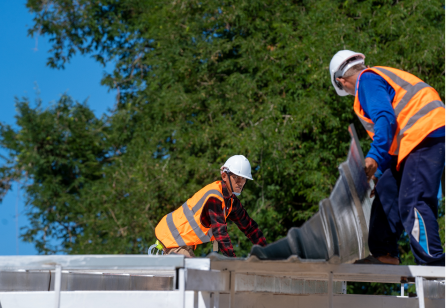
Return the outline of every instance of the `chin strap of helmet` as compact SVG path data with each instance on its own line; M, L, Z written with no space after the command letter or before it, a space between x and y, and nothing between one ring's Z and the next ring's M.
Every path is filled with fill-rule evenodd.
M226 171L224 172L227 174L229 181L231 189L231 193L234 194L234 192L231 179L230 172Z

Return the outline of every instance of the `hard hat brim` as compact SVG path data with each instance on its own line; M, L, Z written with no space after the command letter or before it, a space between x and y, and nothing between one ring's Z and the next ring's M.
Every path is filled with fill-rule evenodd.
M247 177L249 176L239 174L235 172L233 172L229 169L231 172L232 173L238 176L240 176L247 179L252 180L254 179L251 177Z

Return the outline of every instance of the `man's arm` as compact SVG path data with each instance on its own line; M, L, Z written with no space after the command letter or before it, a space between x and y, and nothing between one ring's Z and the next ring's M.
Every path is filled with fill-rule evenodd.
M232 221L236 224L241 231L248 237L253 244L264 246L267 244L266 240L262 232L259 228L256 222L252 219L250 217L247 212L243 207L240 201L236 198L234 198L233 207L231 212L228 217Z
M377 163L378 167L381 172L385 171L389 166L391 156L388 152L393 141L394 135L397 127L396 118L392 104L392 100L391 95L394 95L394 91L384 79L380 76L370 72L366 72L361 76L361 80L359 88L359 100L363 109L374 124L375 133L371 148L366 157L372 159Z
M209 216L209 223L216 241L219 243L219 247L221 252L226 256L231 257L237 257L234 253L232 244L229 235L227 231L227 225L225 220L224 213L222 207L222 203L218 198L210 197L206 204Z

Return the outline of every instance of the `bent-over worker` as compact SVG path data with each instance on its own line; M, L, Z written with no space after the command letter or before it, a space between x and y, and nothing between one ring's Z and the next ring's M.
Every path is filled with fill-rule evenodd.
M441 244L437 220L438 214L437 193L445 163L445 108L437 91L412 74L395 68L377 66L372 68L364 66L364 54L342 49L333 57L330 64L330 77L337 94L341 96L351 95L355 97L353 109L373 141L365 160L365 171L368 179L376 179L382 174L377 183L371 213L368 244L372 255L355 263L390 264L399 264L398 241L404 229L409 236L411 248L417 264L438 265L445 266L445 256Z
M221 252L226 256L235 257L233 247L227 229L227 219L233 221L244 234L255 244L265 246L266 240L257 224L248 214L236 196L241 194L247 179L252 180L250 163L247 158L242 155L236 155L229 158L220 170L222 180L210 184L201 189L176 210L164 216L155 228L156 239L163 245L165 254L177 253L190 257L194 257L194 246L212 241L216 241Z

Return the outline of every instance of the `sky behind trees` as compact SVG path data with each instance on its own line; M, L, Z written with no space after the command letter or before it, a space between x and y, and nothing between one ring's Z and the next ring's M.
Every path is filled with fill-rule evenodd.
M351 122L361 126L352 109L353 97L338 97L331 84L328 72L329 61L338 50L347 49L365 53L367 65L391 66L413 73L438 90L444 100L444 3L437 1L402 1L372 0L362 1L326 0L316 1L232 0L223 2L205 1L104 0L100 1L27 0L37 16L34 29L39 41L26 37L26 24L34 26L23 2L3 2L0 6L0 22L4 29L0 51L4 64L0 71L2 114L0 119L13 127L0 125L0 145L12 150L8 164L0 165L0 192L7 190L9 183L27 173L34 181L27 189L32 211L27 211L32 223L21 234L32 241L40 253L64 252L74 254L144 253L155 240L154 227L163 216L176 208L203 186L219 179L219 167L233 154L244 154L252 163L254 180L248 183L241 198L243 205L260 226L268 242L284 237L289 228L300 225L315 213L321 200L329 196L338 175L338 163L344 160L350 140L347 128ZM0 254L15 254L14 206L16 199L14 190L0 206L1 247ZM236 256L246 256L252 245L234 224L228 224ZM362 284L351 284L348 292L386 294L394 291L383 285L364 288ZM400 249L402 264L414 264L406 238L401 238ZM25 90L30 100L20 99L20 127L14 125L14 95L22 95ZM119 89L117 109L106 118L98 117L116 102L113 93L107 93L107 88ZM44 109L35 107L31 102L36 98L34 81L39 85ZM364 129L357 129L365 153L371 142ZM194 254L203 256L210 252L212 245L201 245ZM96 58L70 57L76 49ZM81 103L89 96L89 107L76 103L61 93L66 93ZM54 67L66 66L64 71L50 69L46 64L49 55ZM46 40L54 35L57 39L52 53ZM62 241L58 248L47 240L51 237ZM109 63L106 77L100 63ZM444 235L444 215L439 222ZM20 216L22 226L26 222L24 216Z
M106 87L99 84L105 70L111 71L110 67L105 68L88 56L75 56L64 70L52 69L46 65L50 47L47 37L39 37L38 40L27 36L27 28L32 25L32 17L25 5L26 1L0 1L0 28L4 30L0 32L0 57L2 61L0 68L0 121L14 126L16 113L14 97L28 96L32 103L39 95L44 107L59 99L62 94L66 93L81 102L88 98L88 104L98 118L115 104L115 92L109 92ZM15 208L17 200L19 207L19 228L29 224L28 220L24 214L24 198L21 194L17 195L16 184L13 189L0 204L0 255L17 255L16 238ZM22 255L37 254L37 251L33 245L19 240L18 253ZM5 154L4 150L0 148L0 154ZM4 161L0 160L0 165Z
M5 74L4 86L18 92L12 85L26 84L27 76L39 84L44 107L55 101L47 111L32 105L34 93L28 94L29 99L21 99L20 127L0 125L1 145L12 150L9 163L1 168L0 192L7 190L11 179L22 178L25 172L35 181L27 189L33 211L27 211L34 224L23 235L33 241L41 253L53 253L60 249L46 247L49 235L63 240L62 251L73 253L143 253L154 240L153 227L161 217L181 204L202 186L218 179L218 168L230 155L243 154L251 160L255 180L244 190L243 203L261 227L270 242L282 237L290 227L300 225L317 211L318 202L329 195L337 175L337 164L344 159L349 140L346 128L352 121L360 125L353 112L351 97L338 98L327 75L331 56L341 49L360 51L366 55L366 64L391 66L412 72L444 94L444 10L442 2L418 2L412 0L396 3L385 1L323 1L283 2L251 0L226 2L194 1L185 3L144 0L106 0L102 1L28 0L28 4L38 16L35 23L28 19L38 40L29 39L31 47L7 46L5 59L21 58L4 71L20 80L15 82ZM93 115L100 116L96 103L108 106L104 96L94 97L88 87L98 84L104 70L88 59L70 56L77 50L94 57L97 63L112 63L114 71L101 79L110 89L119 89L117 109L107 118L97 119ZM230 224L237 255L245 255L251 247L246 238ZM36 68L37 77L33 77L31 69L17 72L17 66L38 53L43 61ZM59 98L65 92L81 103L90 94L90 106L94 112L66 97ZM65 67L65 71L52 71L45 66L47 56L52 56L50 66ZM366 152L370 141L363 130L358 130ZM11 16L5 24L15 29L24 29ZM42 43L52 37L56 38L51 52ZM47 72L55 79L39 77L42 72ZM15 17L13 10L5 7L2 11ZM29 56L19 55L30 47Z

